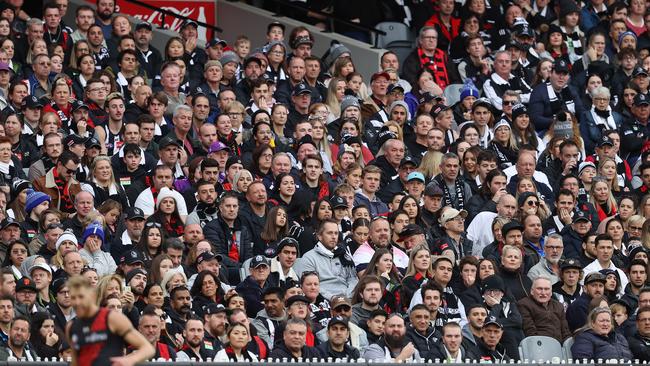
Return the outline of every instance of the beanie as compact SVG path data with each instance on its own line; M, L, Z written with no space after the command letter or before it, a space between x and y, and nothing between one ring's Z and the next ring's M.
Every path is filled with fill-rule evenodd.
M103 228L101 224L97 222L93 222L87 226L83 233L82 243L85 243L88 237L92 235L97 235L101 240L103 244L104 240L104 232Z
M472 96L476 98L480 97L479 96L479 92L477 88L475 86L472 80L473 79L468 78L465 82L460 94L460 101L464 100L467 97Z
M360 104L358 98L354 96L344 96L341 102L341 115L347 108L352 107L356 107L360 109Z
M31 214L31 211L36 207L42 203L46 201L51 202L51 198L44 193L39 191L35 191L32 189L26 189L27 196L26 201L25 210L27 214Z
M161 202L166 198L172 198L175 200L176 206L177 211L178 209L178 203L182 198L179 193L166 187L162 187L164 188L161 188L158 194L156 201L156 209L158 209Z
M57 250L57 252L59 248L64 241L70 241L72 242L76 245L78 245L78 241L76 237L72 231L66 230L59 237L56 242L55 246Z
M574 0L560 0L560 19L571 13L578 12L579 14L580 10L580 9Z

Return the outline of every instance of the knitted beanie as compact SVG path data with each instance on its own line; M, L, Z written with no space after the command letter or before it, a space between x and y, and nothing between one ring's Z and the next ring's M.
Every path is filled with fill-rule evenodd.
M31 211L36 207L42 203L46 201L51 202L51 198L46 194L42 192L38 191L34 191L33 189L26 189L27 196L26 201L25 210L27 214L31 214Z
M55 247L56 245L56 248L57 252L59 248L64 241L70 241L74 243L74 244L78 246L78 241L76 237L72 231L65 230L59 237L56 242Z
M83 233L82 243L85 243L88 237L92 235L97 235L101 240L103 244L104 241L104 232L103 228L101 224L97 222L93 222L87 226Z
M460 101L464 100L467 97L472 96L476 98L480 97L479 96L479 92L477 88L475 86L472 80L468 78L464 84L463 88L461 90L460 97Z
M360 109L360 104L358 98L353 96L346 96L348 95L344 96L341 102L340 108L341 110L341 115L347 108L352 107L356 107Z

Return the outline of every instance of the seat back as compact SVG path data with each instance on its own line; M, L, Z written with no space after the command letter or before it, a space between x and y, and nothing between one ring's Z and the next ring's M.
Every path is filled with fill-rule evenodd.
M396 22L381 22L376 25L374 29L380 30L386 32L386 35L377 35L376 46L379 48L387 48L387 45L395 41L413 41L415 37L412 34L409 28L404 23Z
M386 45L386 49L394 52L397 56L401 65L404 61L408 56L411 52L413 50L414 46L412 41L405 41L394 41Z
M253 257L250 258L246 260L242 263L242 267L240 269L240 277L242 281L247 278L250 274L250 270L249 265L250 267L250 262L252 261Z
M572 337L568 337L564 342L562 346L563 358L566 361L573 358L571 348L574 343L574 338Z
M443 92L443 96L445 97L447 105L451 106L452 105L456 104L460 99L460 94L464 86L464 84L451 84L447 86Z
M555 357L555 361L559 361L563 357L562 346L556 339L544 336L531 336L525 338L520 342L519 346L520 360L524 361L528 360L532 362L551 362Z

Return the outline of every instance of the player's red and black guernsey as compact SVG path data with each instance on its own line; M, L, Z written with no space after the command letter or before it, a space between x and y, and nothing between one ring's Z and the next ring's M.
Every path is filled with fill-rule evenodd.
M108 323L108 317L110 310L101 307L94 317L87 319L75 318L70 328L70 338L72 342L72 346L76 353L79 366L102 366L109 363L111 357L118 357L124 355L125 345L123 338L111 332Z

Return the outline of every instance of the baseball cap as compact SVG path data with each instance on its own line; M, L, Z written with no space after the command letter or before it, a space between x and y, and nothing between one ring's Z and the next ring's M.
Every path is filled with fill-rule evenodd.
M371 82L375 81L377 78L382 77L387 78L385 79L390 80L390 76L387 72L383 71L381 71L374 73L371 77Z
M606 145L613 146L614 146L614 143L609 136L605 135L604 134L598 144L598 147L601 147Z
M182 145L179 140L170 136L165 136L160 140L159 144L159 148L164 148L171 145L174 145L180 148Z
M220 141L214 141L210 146L209 151L208 149L208 154L225 150L229 152L231 151L231 149L223 143Z
M12 71L12 70L7 63L3 62L0 62L0 71Z
M437 116L443 112L448 110L452 108L451 107L441 103L439 103L433 107L430 113L432 117L436 118Z
M348 207L346 200L343 197L336 195L332 197L333 198L329 201L331 202L332 209L343 208L347 209Z
M580 221L585 221L589 222L590 220L586 213L584 211L580 210L579 209L576 213L575 211L572 221L574 223L576 223Z
M135 31L137 31L141 29L147 29L150 31L154 30L153 29L152 24L146 21L141 21L135 25Z
M232 165L237 164L243 165L241 158L238 156L232 156L228 158L228 159L225 166L225 169L228 170Z
M449 208L444 211L439 220L440 224L443 224L455 218L460 215L462 218L466 218L468 214L469 213L465 210L458 210L454 208Z
M218 254L215 254L209 251L208 252L204 252L199 255L196 260L196 264L200 264L206 261L209 261L213 259L217 259L218 261L222 261L222 256Z
M390 84L387 89L387 93L389 94L393 92L396 89L398 89L404 92L404 87L398 83L394 83L396 84Z
M89 110L89 107L82 101L84 100L77 99L72 102L71 111L74 112L80 109L84 108L88 110Z
M207 305L203 306L203 309L204 315L211 315L220 313L225 312L229 311L228 310L224 305L211 302L213 303L208 303Z
M295 295L286 300L286 307L288 308L293 304L296 302L303 302L306 304L310 304L310 302L308 298L306 296L302 295Z
M84 138L76 134L69 134L64 140L64 145L68 147L72 147L74 145L84 145L85 147L86 138Z
M52 274L52 270L50 266L44 263L40 263L33 265L29 270L30 276L34 269L41 269L51 274Z
M254 56L250 56L245 59L243 65L245 69L246 67L246 66L252 62L254 62L258 64L261 68L262 62L262 61L260 58L253 55Z
M194 28L198 28L198 23L194 20L190 19L186 19L182 24L180 30L183 30L185 27L190 26L190 25L196 27Z
M436 100L434 101L438 101L438 102L443 100L442 96L437 96L432 93L427 91L422 93L420 98L419 101L420 104L426 103Z
M144 262L143 258L141 256L137 251L133 250L129 250L121 257L120 264L123 264L132 265L136 263L140 263L143 264Z
M312 92L308 85L306 83L300 82L295 87L292 92L292 96L298 96L304 94L311 94Z
M265 257L261 255L256 255L258 256L253 257L250 263L249 268L253 269L263 265L270 267L270 263Z
M602 274L598 272L592 272L585 277L584 283L585 285L589 284L593 282L600 282L604 284L606 283L606 277Z
M650 100L649 99L646 95L642 93L638 93L634 98L634 106L648 105L650 104Z
M39 292L38 291L35 285L34 281L27 277L23 277L16 281L16 284L15 291L18 292L26 290L35 292Z
M425 184L426 181L424 175L420 172L412 172L408 174L407 178L407 182L409 182L413 180L418 180Z
M553 70L557 73L569 73L569 66L565 60L563 59L558 59L554 62L553 66Z
M409 237L416 235L421 235L426 233L424 231L419 225L411 224L406 225L399 234L398 239L397 241L400 242Z
M13 218L12 217L8 217L1 221L0 223L0 230L3 230L9 227L10 226L15 225L19 227L20 228L21 227L20 223Z
M418 164L417 163L411 156L407 156L403 158L400 163L399 168L403 168L405 165L409 164L415 167L417 167Z
M42 108L43 104L40 99L32 95L31 95L24 97L21 106L23 108L29 108L33 109Z
M505 284L503 280L500 276L496 275L490 275L482 281L481 288L481 293L484 293L489 290L499 290L503 292L505 292Z
M581 264L578 260L571 258L570 258L560 262L560 270L562 271L566 269L570 269L572 268L582 270L582 268L583 268Z
M219 38L215 38L206 42L206 48L214 47L214 46L219 44L225 47L227 46L227 42L224 40Z
M499 322L497 318L493 316L489 316L491 317L486 318L484 322L483 327L485 327L489 325L494 325L502 329L503 327L503 325Z
M640 76L638 75L643 75L647 76L649 75L647 71L642 67L640 66L638 66L633 70L632 77Z
M87 139L85 145L87 149L89 149L95 147L101 148L101 144L99 142L95 137L90 137L92 138Z
M443 196L444 194L443 190L434 182L432 182L425 187L424 194L426 196L432 197L439 196Z
M126 214L126 218L127 220L138 219L145 219L145 217L144 213L142 209L138 207L132 206L127 209Z
M341 324L348 328L349 328L349 322L347 318L345 317L340 316L336 316L331 318L330 319L327 326L328 329L337 324Z
M343 305L350 307L352 306L351 302L348 298L343 295L335 295L331 298L330 303L330 305L331 309L335 309Z
M471 110L472 108L472 111L476 110L474 109L480 106L486 107L488 110L492 111L493 106L491 102L486 98L478 98L473 104Z

